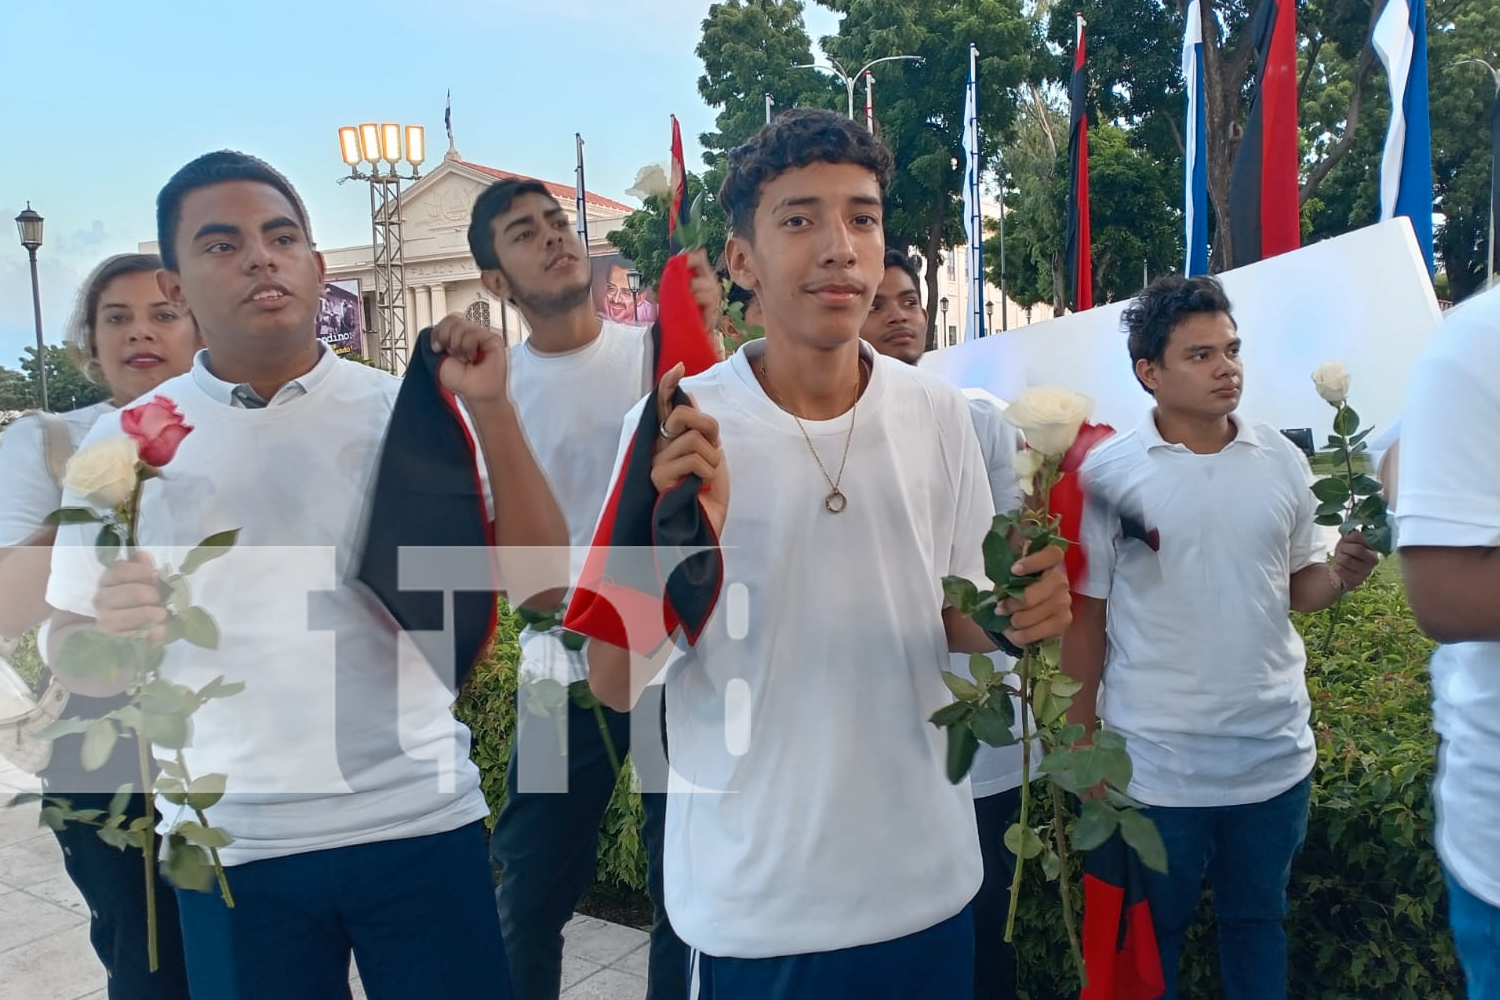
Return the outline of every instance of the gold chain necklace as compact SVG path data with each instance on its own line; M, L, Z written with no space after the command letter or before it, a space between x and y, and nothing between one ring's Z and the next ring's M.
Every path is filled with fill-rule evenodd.
M805 441L830 489L823 501L826 510L835 515L846 509L848 501L840 486L848 456L857 414L857 406L863 381L863 364L862 360L850 412L851 418L837 475L831 477L802 421L780 398L770 386L763 357L758 368L762 384L770 398L782 409L794 418Z

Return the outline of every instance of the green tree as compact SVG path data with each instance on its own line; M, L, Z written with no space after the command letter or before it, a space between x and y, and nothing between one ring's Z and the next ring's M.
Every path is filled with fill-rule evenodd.
M46 370L48 389L48 402L51 410L59 412L81 408L107 399L110 395L104 387L88 381L74 364L67 348L49 344L46 349ZM37 351L35 347L27 347L20 361L21 372L25 380L25 397L27 409L40 406L41 396L37 365Z
M670 194L658 194L647 197L643 208L627 217L621 227L609 235L608 239L641 273L644 287L656 285L669 257L668 219L670 212ZM702 210L706 228L704 244L712 260L717 261L722 254L726 238L727 222L714 197L709 193L703 200ZM686 198L689 205L705 191L704 181L697 175L689 171L686 176Z
M30 384L23 373L0 366L0 412L12 412L30 408L35 405Z

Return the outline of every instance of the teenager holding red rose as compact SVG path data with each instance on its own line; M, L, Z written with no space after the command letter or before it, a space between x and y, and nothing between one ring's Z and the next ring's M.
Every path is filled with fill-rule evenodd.
M17 635L44 621L51 610L45 599L55 528L41 526L44 518L60 505L62 467L97 420L188 369L201 342L189 310L166 299L155 279L162 262L153 254L121 254L103 261L84 283L66 336L73 356L87 377L108 387L110 400L72 412L26 416L0 432L0 482L6 483L0 506L0 635ZM107 973L110 998L187 998L187 986L175 902L163 881L156 896L161 903L158 971L149 972L146 940L144 875L137 857L104 844L91 826L72 824L55 834L63 851L65 867L90 909L92 944ZM102 770L84 773L78 759L81 735L54 740L50 764L40 772L46 794L68 799L75 809L106 809L117 786L138 781L134 743L122 739ZM67 704L68 716L95 717L118 706L114 699L89 699L74 693ZM146 798L137 794L127 808L127 817L145 816Z
M469 753L469 732L451 714L452 688L402 636L391 614L366 589L352 585L365 504L400 383L385 372L339 360L315 335L324 274L301 201L285 177L254 157L226 151L202 156L176 173L157 198L162 287L172 301L191 304L207 345L190 371L159 388L192 427L161 477L148 480L141 496L138 557L100 572L87 532L64 528L47 597L56 607L54 645L81 628L128 636L166 620L150 551L175 562L208 530L240 529L238 544L193 576L194 600L216 615L222 639L211 653L178 642L165 647L162 676L197 690L220 677L245 689L197 710L187 756L195 772L227 774L228 793L205 813L235 839L220 851L235 905L230 909L217 893L177 892L193 1000L311 999L347 996L351 953L371 996L508 996L505 956L489 885L482 821L488 812ZM498 334L438 334L431 341L444 356L437 377L468 408L484 468L506 484L494 508L497 545L565 545L563 522L525 440L508 397L506 352ZM164 409L141 411L141 429L165 447L177 433ZM121 423L105 418L90 441L119 435Z

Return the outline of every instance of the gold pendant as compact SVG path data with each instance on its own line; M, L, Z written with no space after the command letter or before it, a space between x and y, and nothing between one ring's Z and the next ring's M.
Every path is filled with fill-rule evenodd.
M824 504L826 509L831 513L836 514L841 512L847 507L847 500L844 494L835 487L825 497Z

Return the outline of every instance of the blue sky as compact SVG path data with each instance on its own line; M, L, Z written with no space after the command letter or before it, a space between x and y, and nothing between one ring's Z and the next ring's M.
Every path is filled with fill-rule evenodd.
M701 65L694 52L710 0L448 0L437 2L265 0L231 4L154 0L123 4L107 0L0 3L0 39L5 39L7 93L0 116L6 151L0 162L0 364L11 368L34 337L28 261L11 220L29 201L47 220L39 261L44 333L57 344L81 279L98 260L154 238L154 196L173 171L200 153L228 146L259 155L287 174L308 205L316 240L328 248L369 241L368 194L365 185L335 183L345 172L337 146L337 127L367 120L425 125L431 167L447 148L443 125L444 96L451 87L456 144L465 159L561 182L572 182L575 131L585 135L588 187L621 201L641 165L666 162L670 113L681 119L690 170L701 164L696 138L714 119L695 91ZM813 38L836 31L836 16L809 3L808 26Z

